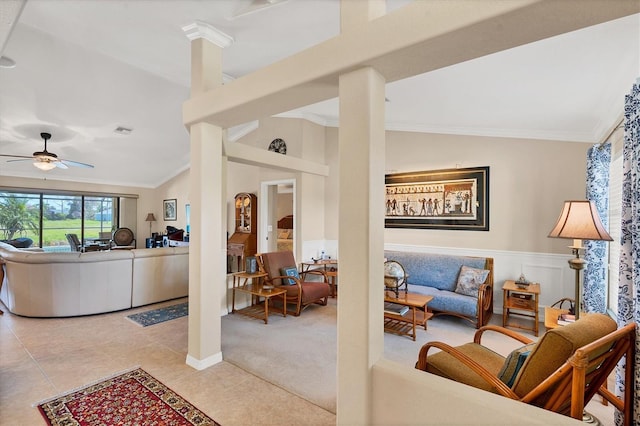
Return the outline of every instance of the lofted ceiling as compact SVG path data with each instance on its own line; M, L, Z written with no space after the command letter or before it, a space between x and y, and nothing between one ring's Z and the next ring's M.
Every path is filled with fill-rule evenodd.
M0 156L0 176L34 177L154 188L189 167L189 138L182 121L182 103L189 98L190 43L181 28L196 21L205 22L233 37L234 42L223 51L223 69L227 78L238 78L339 34L339 0L88 0L0 0L0 47L3 55L16 61L15 68L0 68L0 154L28 155L43 148L40 131L53 134L47 149L65 159L94 164L94 169L75 168L40 171L27 162L8 162ZM387 129L394 130L599 143L621 120L624 97L640 73L640 16L638 14L469 61L387 85ZM338 101L333 99L281 115L307 118L323 125L338 126ZM388 11L404 6L410 0L387 0ZM119 127L133 129L129 135L114 132ZM19 15L16 23L2 18L12 14Z

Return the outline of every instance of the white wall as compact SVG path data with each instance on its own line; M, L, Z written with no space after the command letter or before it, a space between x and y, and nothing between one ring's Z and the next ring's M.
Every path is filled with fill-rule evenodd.
M548 306L563 297L571 297L574 292L574 273L566 265L572 254L567 247L571 241L546 237L556 220L564 200L585 198L585 166L588 144L583 143L400 132L387 132L386 165L387 172L401 172L460 167L490 166L490 231L456 231L401 229L384 229L386 247L390 249L462 254L494 257L495 272L494 311L500 315L502 307L502 284L504 280L517 278L521 273L541 285L540 306ZM306 260L323 249L333 257L337 257L338 178L337 129L322 127L304 120L272 118L261 120L259 128L239 141L265 150L272 138L286 135L289 155L324 161L330 166L330 175L326 178L290 173L233 163L228 164L229 176L227 189L228 221L233 219L233 198L238 191L258 193L260 181L293 178L298 180L297 195L299 257ZM161 218L162 198L178 198L178 225L184 218L184 194L188 194L188 170L160 187L155 194L156 217ZM166 224L160 220L153 229L159 229ZM138 210L141 216L146 214L144 210ZM228 223L228 229L233 229L233 223Z
M386 173L433 170L462 167L490 166L490 231L456 231L401 229L393 228L385 229L385 243L488 249L523 252L567 254L571 241L546 237L555 223L565 200L585 198L586 162L586 153L590 145L583 143L503 138L399 132L387 132L386 155ZM332 172L337 162L337 129L327 129L327 158ZM333 231L337 226L337 203L326 202L327 239L337 238ZM327 200L332 200L336 179L332 174L327 180Z
M590 145L583 143L502 138L398 132L386 132L386 173L396 173L462 167L490 166L489 202L490 206L490 231L429 230L389 228L384 230L386 249L470 255L493 257L495 270L494 311L500 315L502 308L502 285L504 280L517 278L522 272L530 280L541 283L540 303L543 308L564 297L574 297L574 271L569 269L567 262L571 257L570 240L554 239L546 237L556 221L565 199L585 199L586 153ZM336 197L338 178L333 171L337 168L337 128L328 128L326 159L332 173L326 180L325 207L326 245L331 246L337 237L338 206Z

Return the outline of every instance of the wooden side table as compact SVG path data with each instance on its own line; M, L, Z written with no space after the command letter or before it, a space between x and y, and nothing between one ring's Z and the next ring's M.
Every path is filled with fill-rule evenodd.
M384 301L409 307L409 311L403 315L384 311L384 331L400 335L406 335L410 337L415 341L416 339L416 326L423 326L427 331L427 322L434 314L428 311L428 303L434 298L432 296L403 292L402 291L396 299L394 291L385 291L385 296Z
M540 287L539 283L532 283L525 288L521 288L516 285L514 280L506 280L503 286L503 327L514 327L533 331L536 337L539 333L539 303ZM524 325L509 323L509 316L518 316L533 320L533 324L530 328Z
M545 307L545 325L546 329L551 329L559 327L558 322L558 318L561 314L565 314L569 312L569 310L550 307Z
M277 288L265 288L263 278L269 275L264 272L259 272L252 274L244 272L233 273L232 308L232 313L240 313L255 318L263 320L265 324L268 324L269 306L269 299L274 296L282 295L283 299L283 316L286 317L286 289L281 287ZM238 310L235 309L235 291L246 293L251 295L251 305L245 308ZM262 307L259 302L259 298L265 298Z
M301 271L303 274L317 269L321 270L327 278L328 283L331 289L330 297L335 298L337 294L337 288L338 268L337 270L338 260L336 259L326 259L324 260L301 262Z

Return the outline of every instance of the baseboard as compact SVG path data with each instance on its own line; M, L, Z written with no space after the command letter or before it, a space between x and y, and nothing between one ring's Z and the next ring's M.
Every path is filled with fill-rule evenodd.
M203 359L199 360L188 354L186 360L186 364L197 370L203 370L214 365L223 361L222 352L220 352Z

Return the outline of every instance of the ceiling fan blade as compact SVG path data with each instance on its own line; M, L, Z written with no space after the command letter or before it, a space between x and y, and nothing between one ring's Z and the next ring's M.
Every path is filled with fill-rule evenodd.
M14 158L13 160L7 160L7 162L32 161L36 167L46 171L56 167L62 169L68 169L70 166L84 168L94 168L94 166L90 164L68 160L64 160L57 157L57 155L51 152L47 151L47 141L51 138L51 134L44 132L40 134L44 141L44 150L34 152L32 156L28 156L4 154L0 154L0 156Z
M58 164L63 164L66 166L78 167L85 168L94 168L94 166L90 164L79 162L68 160L59 159ZM68 167L64 167L62 168L66 168Z
M33 159L33 157L31 156L13 155L4 154L0 154L1 157L8 157L13 158L17 158L20 160L7 160L7 162L22 161L24 161L28 159Z

